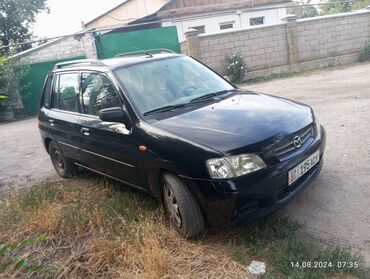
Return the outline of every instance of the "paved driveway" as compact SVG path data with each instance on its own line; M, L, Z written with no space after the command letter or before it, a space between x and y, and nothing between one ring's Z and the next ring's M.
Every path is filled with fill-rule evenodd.
M360 248L370 265L370 112L370 64L360 64L348 68L329 71L322 71L309 75L273 81L245 87L276 95L291 98L307 103L313 106L322 124L327 128L327 148L325 156L325 161L322 173L312 186L298 196L286 209L287 214L303 225L305 231L321 239L327 239L338 243ZM48 177L57 179L49 159L41 144L35 118L22 121L0 125L0 189L32 185L38 180Z
M348 68L329 71L323 71L308 75L247 86L245 88L251 89L297 100L307 103L313 107L321 123L327 130L327 146L322 173L309 189L303 192L286 207L287 214L302 225L305 231L321 239L330 240L336 243L349 245L361 249L366 260L370 265L370 64L359 64Z
M10 123L0 124L0 192L4 190L19 187L26 187L32 185L45 178L58 179L51 163L49 157L41 143L41 138L37 126L37 122L36 118L30 119Z

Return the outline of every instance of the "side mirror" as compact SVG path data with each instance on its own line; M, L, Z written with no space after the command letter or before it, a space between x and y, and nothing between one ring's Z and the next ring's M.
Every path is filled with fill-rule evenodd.
M226 81L231 82L230 78L228 77L230 76L223 76L223 77Z
M129 118L126 111L121 107L111 107L113 108L109 108L100 110L98 114L100 119L103 121L110 122L117 122L125 124L128 128L130 125L130 123Z

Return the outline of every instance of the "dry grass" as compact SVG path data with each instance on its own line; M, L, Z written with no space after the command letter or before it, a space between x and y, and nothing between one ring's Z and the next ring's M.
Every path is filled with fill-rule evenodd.
M197 240L185 240L170 228L157 201L145 195L128 190L121 185L115 185L104 180L91 178L67 180L61 183L39 185L18 194L0 198L0 273L0 278L146 278L254 278L245 268L253 260L261 260L267 262L267 275L263 278L368 278L366 271L356 270L302 270L289 268L289 261L339 261L360 260L348 252L338 249L325 249L299 238L295 232L297 226L285 218L275 217L252 225L244 229L232 229L214 234L208 234ZM1 268L10 260L9 267L4 272ZM5 254L3 247L7 244L11 244Z
M198 240L189 241L182 238L169 227L156 200L131 192L126 192L110 185L105 180L83 179L76 179L54 185L47 185L38 186L24 193L7 197L0 205L0 243L16 243L26 239L33 239L42 234L48 235L48 240L35 242L15 250L17 257L27 259L29 263L46 269L34 273L30 272L26 273L21 269L15 272L11 269L0 274L1 278L45 277L58 278L224 278L226 273L228 278L253 278L246 270L244 265L235 261L231 258L225 245L218 245Z

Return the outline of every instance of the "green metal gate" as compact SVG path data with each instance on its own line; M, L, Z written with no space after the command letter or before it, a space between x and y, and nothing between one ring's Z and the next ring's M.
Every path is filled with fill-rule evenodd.
M22 97L22 102L27 114L31 115L35 115L37 113L39 101L40 94L42 87L43 83L48 72L51 71L56 63L73 60L80 59L85 59L85 56L75 57L66 59L30 64L27 74L23 79L22 83L28 87L20 92Z
M133 51L162 48L169 49L175 52L179 53L180 51L176 27L172 26L171 27L167 27L148 29L136 31L98 35L95 37L98 54L99 59L107 58L111 58L120 53L133 52Z

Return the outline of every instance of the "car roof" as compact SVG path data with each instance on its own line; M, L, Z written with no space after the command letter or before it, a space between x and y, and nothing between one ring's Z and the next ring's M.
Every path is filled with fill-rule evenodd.
M63 63L59 64L63 67L54 68L53 72L60 72L68 70L103 70L107 71L122 67L143 63L151 61L159 60L174 57L179 57L183 55L173 53L169 54L167 53L165 54L152 54L133 56L125 56L99 60L97 59L76 60L74 64L74 60L65 63L72 63L70 64L66 64L64 67Z

